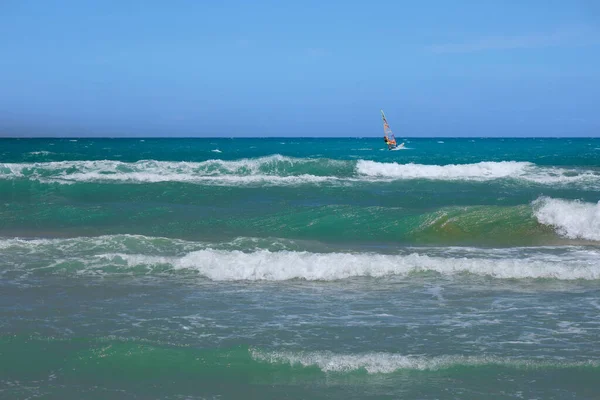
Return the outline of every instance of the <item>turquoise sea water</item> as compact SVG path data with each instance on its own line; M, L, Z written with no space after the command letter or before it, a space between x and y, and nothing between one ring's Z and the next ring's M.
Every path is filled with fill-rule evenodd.
M237 138L233 139L0 139L0 398L370 398L470 399L493 398L596 399L600 393L600 139L408 139L405 150L387 151L382 139Z

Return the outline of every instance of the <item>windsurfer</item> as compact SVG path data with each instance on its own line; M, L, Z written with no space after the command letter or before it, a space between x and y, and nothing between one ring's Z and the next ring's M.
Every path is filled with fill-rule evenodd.
M385 143L388 145L388 149L391 149L396 146L396 144L395 140L389 140L387 136L384 136Z

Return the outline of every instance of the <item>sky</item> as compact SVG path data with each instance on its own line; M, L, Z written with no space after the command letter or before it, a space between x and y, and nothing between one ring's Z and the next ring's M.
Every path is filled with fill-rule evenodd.
M369 1L335 0L269 1L257 0L137 1L129 0L0 0L0 137L45 136L256 136L379 136L383 134L379 110L383 109L397 137L466 136L600 136L600 0L477 0Z

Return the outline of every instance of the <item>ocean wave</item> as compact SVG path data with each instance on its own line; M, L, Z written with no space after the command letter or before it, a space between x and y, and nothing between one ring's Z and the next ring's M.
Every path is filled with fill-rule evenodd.
M544 278L549 279L572 280L578 279L591 280L600 279L600 266L597 262L600 256L597 252L588 253L580 259L568 260L558 257L549 257L539 256L528 259L515 258L511 259L500 259L433 257L416 253L405 255L397 255L333 253L324 254L320 253L260 250L254 252L230 251L206 249L192 252L181 258L171 258L124 254L111 254L100 256L110 261L124 261L128 267L138 267L144 265L167 265L176 270L194 271L213 281L283 281L297 279L316 281L333 281L357 277L365 277L406 276L413 273L426 272L434 272L443 275L452 275L466 273L504 279Z
M386 163L364 160L360 160L357 164L357 172L362 175L377 177L383 177L399 179L426 179L449 180L466 179L464 180L477 179L484 180L510 177L522 175L527 168L533 167L532 163L508 161L500 162L484 162L472 164L434 165Z
M382 254L370 252L320 252L291 250L255 249L239 250L241 241L246 247L253 240L241 239L219 245L220 249L209 243L199 243L160 238L118 236L90 239L46 239L29 241L14 239L0 240L0 247L3 251L5 268L27 272L106 275L115 274L155 274L190 273L215 281L286 281L290 280L333 281L359 277L397 277L406 278L418 273L435 273L446 276L469 274L502 279L600 280L600 250L570 246L547 248L488 249L480 248L406 248L395 254ZM260 240L254 243L260 247Z
M364 176L404 180L417 179L440 180L447 180L486 181L500 179L510 179L523 180L540 184L564 184L575 183L600 184L600 173L593 171L577 171L579 170L553 167L541 167L529 162L506 161L498 162L483 162L468 164L435 165L386 163L364 160L360 160L357 164L357 172Z
M111 160L83 161L59 161L53 162L0 164L0 179L16 179L23 178L45 182L67 183L86 182L111 182L140 183L173 182L185 182L215 185L234 185L257 184L288 185L309 184L339 181L345 177L349 178L353 171L352 162L327 159L305 159L273 155L259 158L232 160L213 159L201 162L180 162L145 160L129 163Z
M209 237L212 232L227 231L228 238L249 235L266 238L278 237L317 243L354 243L351 247L374 245L383 248L414 244L438 246L442 245L506 246L571 245L587 244L591 241L600 242L597 219L582 215L571 218L567 212L560 221L559 214L550 214L548 206L542 207L536 203L510 206L452 206L419 210L397 207L346 205L314 205L273 208L270 212L250 213L235 208L234 214L224 216L219 213L206 213L200 218L187 219L181 212L170 220L166 212L148 213L119 211L111 215L107 227L102 226L98 233L127 232L174 237ZM88 218L88 209L59 203L45 206L43 211L27 213L21 207L13 207L24 213L18 222L9 222L5 229L12 229L24 233L37 231L28 227L59 223L71 228L64 231L72 231L80 227L85 228L83 221ZM287 250L321 251L320 246L288 246ZM168 221L168 227L163 224L155 226L157 214L164 221ZM266 247L271 250L282 250L282 247ZM550 223L566 225L557 228ZM184 193L180 196L190 196Z
M540 223L554 227L559 234L571 239L584 239L596 241L600 241L600 201L597 203L588 203L577 200L573 200L555 199L547 197L542 197L533 202L534 214L537 219Z
M169 182L185 182L215 185L239 185L252 184L293 185L339 181L339 177L325 175L332 166L344 167L344 163L326 159L297 159L275 155L266 157L228 161L215 159L201 162L177 162L146 160L129 163L109 160L89 161L65 161L36 163L0 164L0 179L13 179L23 178L45 182L53 182L66 184L80 182L103 182L146 183Z
M141 235L118 234L117 235L87 236L68 238L6 238L0 239L0 248L6 256L23 256L39 254L46 254L48 259L66 257L70 255L110 252L135 252L160 254L164 253L175 254L183 254L196 249L205 248L207 244L163 237L152 237Z
M20 364L27 365L29 372L35 372L37 376L47 376L52 373L63 374L92 372L99 370L117 370L120 375L133 377L146 376L163 378L167 376L174 380L181 376L199 379L212 379L213 374L242 373L246 376L257 375L275 376L280 373L291 377L300 370L305 375L312 372L329 374L332 378L336 374L349 374L365 372L369 374L390 374L404 370L426 372L471 367L499 367L517 370L595 370L600 367L600 361L596 359L567 359L560 357L517 358L491 354L475 356L453 354L439 355L416 355L385 352L338 353L330 351L295 351L242 346L219 348L198 348L174 343L136 338L115 337L81 338L76 339L34 336L9 335L0 339L0 352L19 355ZM48 359L47 354L61 355ZM66 364L74 368L60 368Z
M266 351L256 349L250 349L251 357L258 361L274 364L287 364L291 366L316 367L325 372L349 372L363 370L370 374L382 374L391 373L401 370L433 371L457 367L490 366L498 366L522 369L554 369L592 367L596 368L600 365L599 361L594 360L575 362L566 362L562 360L534 360L502 357L490 355L474 356L451 355L435 356L418 356L389 353L339 354L326 351L314 352Z
M107 182L148 183L173 181L215 185L296 185L330 183L373 182L420 179L450 181L486 181L502 179L510 179L545 185L563 185L576 184L580 186L600 187L600 175L598 171L539 166L526 162L507 161L466 164L436 165L386 163L366 160L338 160L323 158L295 158L277 155L233 160L214 159L200 162L184 162L145 160L129 163L110 160L86 161L64 161L29 163L0 163L0 179L28 179L46 182L71 183L82 182Z

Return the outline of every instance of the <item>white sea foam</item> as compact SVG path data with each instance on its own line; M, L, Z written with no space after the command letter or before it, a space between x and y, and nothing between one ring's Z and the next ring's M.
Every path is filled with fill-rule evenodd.
M589 240L600 241L600 201L597 203L588 203L575 200L571 200L555 199L547 197L542 197L533 202L534 214L540 223L554 227L559 234L572 239L585 239Z
M494 162L483 162L470 164L435 165L384 163L360 159L356 161L319 158L294 158L277 155L235 160L214 159L201 162L180 162L145 160L129 163L110 160L86 161L68 161L37 163L10 163L0 164L0 179L24 178L46 182L71 183L80 182L115 182L146 183L172 181L217 185L245 185L249 184L278 185L293 185L326 183L340 183L405 180L414 179L484 181L499 179L514 179L542 184L574 184L587 187L600 187L600 174L596 171L537 166L531 163L510 161Z
M377 277L394 276L405 277L413 273L428 272L450 275L466 273L503 279L516 279L539 278L566 280L600 280L600 250L574 246L497 249L463 248L413 248L403 249L401 254L382 254L367 252L354 253L275 250L287 247L269 245L261 250L262 239L240 238L228 243L215 244L131 235L110 235L90 238L24 240L20 239L0 239L4 264L19 269L51 268L60 265L67 269L71 268L80 273L101 271L122 273L134 268L140 271L145 269L151 273L157 266L162 271L190 271L215 281L282 281L295 279L333 281L356 277ZM28 259L34 260L32 266L28 267Z
M568 279L600 279L600 267L598 257L584 258L567 262L546 257L527 259L480 259L432 257L415 253L406 255L398 255L331 253L289 252L290 251L274 252L264 250L251 253L245 253L238 251L202 250L191 253L176 262L175 268L193 268L213 280L283 280L294 279L319 280L335 280L361 276L380 277L390 275L403 275L423 271L432 271L447 275L467 272L480 275L486 275L498 278L545 278Z
M62 258L79 254L114 252L123 252L142 251L146 253L160 253L169 252L177 254L184 253L201 248L206 248L207 245L201 242L191 242L177 239L158 237L149 237L141 235L134 235L123 234L119 235L109 235L88 237L42 239L38 238L34 239L12 238L0 239L0 247L5 258L13 254L20 255L33 255L42 254L48 259L57 257Z
M430 357L422 356L405 355L389 353L338 354L326 351L316 352L266 351L253 348L249 350L251 357L257 361L275 364L288 364L292 366L316 367L325 372L347 372L363 370L370 374L379 374L392 373L399 370L437 370L451 368L457 366L497 365L515 368L529 369L542 368L568 368L588 366L597 367L600 363L596 361L568 362L561 360L533 360L510 358L494 356L475 356L447 355Z
M541 184L584 183L595 185L600 185L600 174L593 171L582 171L551 167L540 167L528 162L505 161L499 162L484 162L468 164L431 165L413 164L385 163L363 160L357 162L357 173L363 176L396 179L464 180L471 181L484 181L509 178L528 181Z
M406 276L413 273L430 271L445 275L467 273L503 279L516 279L539 278L566 280L582 279L587 280L600 280L600 253L593 251L581 251L577 257L571 255L566 257L543 254L524 258L500 259L479 257L475 258L432 257L427 255L415 253L404 255L388 255L365 253L352 254L348 253L322 253L283 251L274 252L263 250L249 252L205 249L191 252L182 257L171 257L116 253L100 255L100 259L119 263L126 263L128 267L164 265L176 270L192 270L211 280L218 281L282 281L296 279L316 281L333 281L356 277Z
M388 163L383 163L372 161L360 160L357 165L357 170L361 175L387 177L403 179L415 179L419 178L451 180L460 179L479 179L484 180L508 177L522 174L524 169L532 164L520 162L484 162L475 164L437 165L408 164Z
M343 161L321 159L298 159L276 155L252 159L244 159L231 161L218 159L199 162L177 162L146 160L129 163L111 160L85 161L68 161L37 163L10 163L0 164L0 179L28 178L45 182L69 183L82 182L113 182L150 183L171 181L199 183L215 185L244 185L251 184L292 185L341 181L337 176L316 175L310 173L310 165L338 166L343 165ZM309 166L303 170L297 167Z
M276 185L280 186L321 183L339 181L334 177L317 176L308 174L287 176L280 176L264 174L250 175L223 175L217 176L195 175L189 175L178 173L169 174L159 173L155 173L135 172L124 174L105 175L97 172L89 172L91 173L75 174L69 175L67 179L48 179L48 181L54 181L60 183L87 182L105 182L109 181L116 182L143 183L174 182L184 182L213 185L233 186L242 185Z

